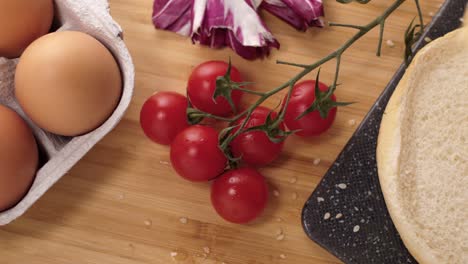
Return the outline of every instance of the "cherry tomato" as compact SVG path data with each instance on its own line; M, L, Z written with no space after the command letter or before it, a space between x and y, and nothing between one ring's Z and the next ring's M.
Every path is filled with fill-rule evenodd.
M211 190L211 200L214 207L218 214L227 221L235 223L247 223L258 217L264 210L267 204L268 196L268 187L264 176L255 170L250 168L240 168L242 169L232 170L227 172L213 182Z
M276 143L272 142L264 131L252 131L250 132L244 132L234 139L231 144L231 150L235 157L241 157L244 162L254 166L264 166L276 159L280 154L283 148L284 142ZM263 106L259 106L253 111L249 120L246 124L245 128L249 128L259 126L265 124L268 115L270 114L271 110ZM244 118L236 122L239 126L246 118ZM279 129L285 130L285 126L282 122ZM273 118L277 118L277 113L273 112L271 116ZM234 130L235 133L238 130Z
M199 125L195 125L187 128L178 134L171 146L170 156L172 165L178 174L184 178L193 181L207 181L212 179L223 173L227 163L226 157L218 146L218 132L213 128Z
M309 113L298 120L295 119L298 117L311 106L315 99L315 80L306 80L295 85L288 105L286 109L285 122L286 126L291 130L301 130L295 134L303 137L316 136L328 130L334 122L337 110L336 106L330 110L326 118L321 117L318 111L314 111ZM328 87L319 81L319 87L320 91L327 91ZM336 97L332 94L331 100L336 102Z
M220 61L208 61L197 66L192 72L189 78L187 92L190 101L194 107L202 111L219 116L227 116L232 113L232 109L226 98L221 96L214 100L213 97L215 91L217 78L226 74L228 67L227 63ZM238 108L243 94L241 91L233 90L231 96L236 109ZM232 65L230 77L233 82L242 82L241 76L238 70Z
M142 108L140 114L140 124L145 134L152 140L157 143L169 146L178 133L189 126L186 116L186 110L188 105L188 101L186 97L180 94L173 92L158 92L147 99Z

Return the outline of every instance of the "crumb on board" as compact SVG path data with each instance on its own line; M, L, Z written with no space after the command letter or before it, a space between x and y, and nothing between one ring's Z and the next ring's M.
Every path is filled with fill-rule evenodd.
M356 120L355 119L352 119L348 120L348 125L351 126L355 126L356 124Z
M188 218L184 217L182 217L179 219L180 223L185 224L189 223L188 222Z
M150 219L148 219L144 221L144 225L148 228L150 228L152 225L152 220Z
M393 40L389 39L387 41L386 39L386 44L387 46L392 48L395 47L395 44Z
M430 17L433 17L434 15L434 11L433 13L432 11L428 13Z
M179 254L177 252L173 251L171 253L170 251L170 255L173 259L174 258Z
M283 234L283 229L282 228L278 228L275 233L276 236Z
M286 255L285 254L281 254L278 256L282 259L286 259Z
M345 183L341 183L337 185L340 189L344 189L343 190L347 188L347 185Z
M276 240L280 241L284 240L285 236L284 234L281 234L277 236L276 239Z
M353 232L355 233L359 231L360 229L360 227L361 226L357 225L353 227Z
M211 250L209 247L205 246L204 248L203 246L203 252L204 250L205 254L210 254Z
M294 201L295 200L298 198L298 194L295 192L293 192L291 197Z
M315 158L317 159L314 159L313 163L316 167L317 166L320 164L321 160L320 158Z
M326 220L330 218L331 216L331 215L328 211L326 214L325 212L323 219Z

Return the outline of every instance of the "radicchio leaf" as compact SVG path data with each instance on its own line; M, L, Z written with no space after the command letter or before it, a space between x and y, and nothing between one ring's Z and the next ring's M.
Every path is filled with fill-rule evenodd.
M323 21L319 18L324 15L324 11L323 7L322 0L264 0L261 7L276 16L288 23L297 29L302 31L306 31L309 27L313 26L318 27L323 27Z
M154 24L156 28L172 31L185 36L190 36L191 32L192 22L192 16L193 0L155 0L154 2L152 19Z
M257 0L194 0L192 31L192 41L215 48L227 46L231 47L237 54L247 59L252 59L261 58L268 55L271 48L279 48L279 44L260 18L256 11L256 7L261 3Z

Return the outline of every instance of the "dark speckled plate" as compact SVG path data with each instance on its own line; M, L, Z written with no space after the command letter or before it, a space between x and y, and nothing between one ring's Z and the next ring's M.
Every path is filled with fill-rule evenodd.
M379 183L376 164L376 142L382 115L386 105L405 70L406 66L402 65L383 92L342 152L304 206L302 217L303 227L310 238L346 263L365 264L382 264L417 263L404 246L391 220L386 207ZM447 0L426 30L425 36L416 44L417 50L425 45L424 38L436 39L460 26L463 12L468 0Z

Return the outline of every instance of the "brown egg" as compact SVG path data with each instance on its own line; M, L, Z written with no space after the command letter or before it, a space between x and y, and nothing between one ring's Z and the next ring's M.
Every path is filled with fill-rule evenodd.
M48 33L52 24L54 13L54 9L53 0L0 0L0 57L14 58L19 57L26 47L36 39Z
M0 212L10 208L16 204L22 199L29 189L35 176L38 165L38 151L35 139L30 128L22 118L14 111L4 106L0 105L0 194Z
M45 130L57 134L67 136L76 136L92 131L101 125L114 111L119 101L122 90L122 80L118 65L114 58L107 48L94 38L84 33L71 31L53 33L43 36L31 44L22 55L18 64L15 77L15 94L24 111L36 124Z

